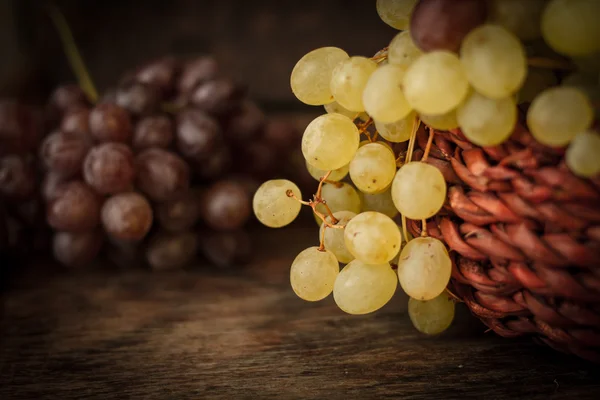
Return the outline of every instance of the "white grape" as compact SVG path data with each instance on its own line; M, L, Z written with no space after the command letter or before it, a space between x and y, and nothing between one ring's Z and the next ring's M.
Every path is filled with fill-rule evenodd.
M446 293L442 293L431 300L423 301L410 298L408 304L408 313L412 323L417 330L428 335L435 335L443 332L450 326L454 318L455 310L455 303Z
M292 71L290 82L292 91L298 99L306 104L313 105L323 105L332 102L333 98L330 88L330 84L332 73L337 64L349 58L348 54L343 50L336 47L324 47L314 50L306 54L297 62Z
M331 171L330 175L327 178L327 180L336 182L341 180L346 177L349 171L349 167L350 166L346 165L342 167ZM309 173L315 180L320 181L326 174L328 172L314 167L307 162L306 162L306 167Z
M420 57L423 53L414 43L409 32L408 31L404 31L397 34L392 40L389 45L387 58L390 64L397 65L404 68L408 67L415 60Z
M307 162L318 169L325 170L332 170L340 168L346 165L351 161L355 154L360 140L360 135L358 129L353 122L349 118L339 114L326 114L318 117L314 120L306 127L302 140L302 152Z
M415 162L413 161L403 165L397 172L391 187L392 198L397 209L406 217L415 220L427 219L433 216L440 210L444 203L446 198L446 183L442 174L436 167L422 162Z
M542 15L541 24L541 29L543 37L547 44L559 53L570 56L588 55L600 50L600 24L597 22L600 15L600 3L596 0L551 0L546 6Z
M494 146L502 143L510 136L514 129L517 119L517 108L513 97L508 97L501 99L492 99L484 96L474 91L461 106L457 110L457 120L462 131L467 138L475 144L482 146Z
M381 264L389 262L397 253L401 245L401 235L397 224L389 217L381 213L368 211L361 213L352 219L346 226L344 234L345 242L347 249L354 255L356 259L368 264Z
M290 283L295 293L301 298L307 301L318 301L323 299L329 295L332 291L337 277L339 273L339 266L338 261L333 253L327 250L321 251L316 247L311 247L302 251L295 259L292 264L290 272Z
M423 55L414 61L407 69L402 84L406 98L411 107L420 113L431 114L442 114L450 111L458 106L466 96L469 90L469 85L466 74L460 61L456 55L447 51L433 51Z
M350 211L357 214L361 209L361 200L356 190L349 184L344 182L343 182L336 184L324 184L322 188L321 196L333 214L334 213L340 211ZM322 204L318 204L316 210L325 215L327 215L326 207ZM322 221L319 217L315 216L318 223L321 225Z
M352 181L360 191L367 193L374 193L382 190L389 186L393 179L396 171L396 163L394 155L386 146L380 143L374 142L365 145L359 148L355 156L349 165L349 173Z
M324 105L324 109L325 109L327 113L335 113L343 115L353 120L357 118L363 121L367 121L369 118L368 114L364 113L365 112L359 113L346 109L337 102L335 101Z
M514 34L499 26L487 24L474 29L464 38L460 51L460 57L469 81L478 92L490 98L505 98L516 92L524 83L527 73L527 63L525 50L522 44Z
M540 25L541 15L547 0L492 0L490 6L491 22L502 26L513 33L522 40L530 40L535 39L541 36Z
M333 293L334 299L339 308L345 312L350 314L359 315L370 313L379 309L389 302L393 296L397 287L398 283L396 275L388 263L378 264L367 264L359 260L354 260L345 266L338 275L335 281Z
M399 281L403 289L410 297L420 300L430 300L441 294L447 286L451 277L452 264L447 251L442 242L437 239L429 237L418 237L408 242L404 247L401 252L398 264L398 275Z
M456 115L456 110L452 110L446 113L434 115L424 114L419 115L420 119L428 126L434 129L443 130L448 130L457 128L459 126Z
M370 76L377 68L377 64L368 58L355 56L341 62L335 67L330 84L331 92L336 101L346 109L357 112L361 112L365 110L362 99L362 95L365 87Z
M382 20L384 22L390 26L399 30L408 30L410 17L415 4L416 4L417 0L377 0L376 5L376 9L378 14Z
M293 182L282 179L268 180L262 184L255 193L253 199L253 210L258 220L263 224L269 227L276 228L285 226L292 222L298 215L302 205L296 200L287 196L287 190L291 191L299 200L301 197L301 193L299 189Z
M410 139L411 133L416 121L416 112L410 112L407 116L397 121L390 123L382 123L378 121L375 121L375 126L380 136L391 142L404 142Z
M402 89L402 83L405 72L403 68L392 64L388 64L379 67L371 76L365 87L363 94L363 103L368 114L374 119L383 123L389 123L397 121L407 116L411 110L411 108L406 99Z
M346 247L344 239L344 229L331 228L325 227L323 223L319 231L320 237L323 237L324 245L326 249L332 252L340 263L346 264L354 260L354 256L350 253ZM337 223L332 225L344 226L358 214L348 211L338 211L332 214L338 221ZM331 224L332 222L331 217L327 216L326 221Z
M588 131L577 134L571 142L566 152L565 157L566 164L573 173L584 178L591 178L600 175L600 135L596 132L592 131Z
M398 216L398 211L393 202L391 194L391 190L389 188L381 193L373 194L360 193L361 198L362 210L364 212L369 211L373 211L381 213L393 219L397 214Z

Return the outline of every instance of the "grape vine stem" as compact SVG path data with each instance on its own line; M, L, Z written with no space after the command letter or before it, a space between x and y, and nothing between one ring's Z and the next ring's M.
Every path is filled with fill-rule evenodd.
M423 156L421 160L422 162L426 162L428 158L432 144L433 138L435 134L432 128L428 126L429 135L428 139L424 152Z
M414 117L413 124L409 141L409 145L407 151L405 159L407 163L411 161L415 143L416 139L416 134L420 126L421 121L418 117ZM408 234L406 218L403 214L401 219L402 223L402 230L404 238L408 243Z

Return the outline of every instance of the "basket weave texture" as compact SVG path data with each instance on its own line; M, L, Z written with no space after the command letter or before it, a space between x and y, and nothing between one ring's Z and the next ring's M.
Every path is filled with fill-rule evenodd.
M427 222L428 234L445 242L451 251L453 270L449 289L467 305L489 328L505 338L531 334L552 347L600 363L600 177L593 179L580 179L570 172L564 162L564 150L546 147L537 142L521 122L507 142L495 147L479 147L469 142L458 129L447 132L436 131L427 162L438 167L442 172L448 184L447 202L442 210ZM417 135L417 144L413 159L421 160L429 133L421 126ZM421 221L408 221L408 227L413 235L421 235Z

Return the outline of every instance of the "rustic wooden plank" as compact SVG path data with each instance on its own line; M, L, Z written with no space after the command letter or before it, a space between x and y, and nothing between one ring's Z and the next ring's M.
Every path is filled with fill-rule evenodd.
M212 271L202 268L166 274L152 274L141 271L88 273L79 275L29 276L4 296L0 358L0 398L4 399L199 398L247 399L401 398L418 399L449 398L526 399L565 398L596 398L600 390L600 371L595 366L536 345L529 340L506 340L489 333L462 308L452 328L439 338L427 338L414 331L406 314L406 297L399 295L379 313L360 317L347 316L336 308L331 298L312 304L297 299L288 285L288 268L296 252L316 242L314 225L271 231L256 231L258 256L251 266L234 272Z

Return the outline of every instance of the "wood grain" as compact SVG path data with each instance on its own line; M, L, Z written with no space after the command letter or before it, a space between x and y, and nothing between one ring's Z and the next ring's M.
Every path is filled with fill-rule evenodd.
M214 271L201 267L170 274L153 274L142 271L117 272L92 272L74 275L37 273L21 280L3 298L0 361L0 399L202 399L343 399L398 398L416 399L461 398L494 399L577 399L598 398L600 383L598 367L534 344L529 340L506 340L484 331L484 327L461 308L453 327L439 338L427 338L415 332L406 314L406 297L399 295L379 313L360 317L347 316L336 308L331 298L312 304L297 299L288 285L288 267L298 251L316 242L315 226L256 232L258 254L253 264L236 272Z

